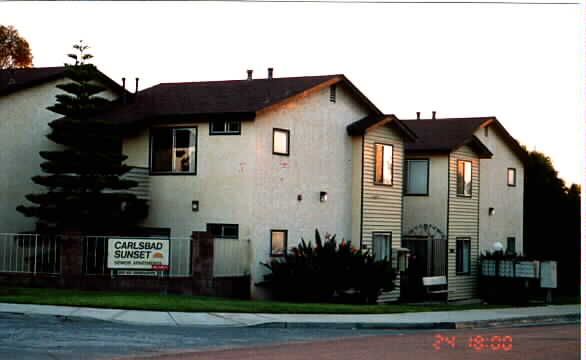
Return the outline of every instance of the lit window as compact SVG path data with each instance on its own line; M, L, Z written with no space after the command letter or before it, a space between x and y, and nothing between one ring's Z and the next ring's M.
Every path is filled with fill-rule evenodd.
M510 186L516 186L516 169L514 168L508 168L507 171L507 185Z
M290 134L289 130L279 129L273 129L273 154L284 155L289 155Z
M458 160L457 165L458 163L457 186L457 195L464 196L472 196L472 162L470 161Z
M282 256L286 254L287 244L287 230L271 230L271 256Z
M211 233L216 238L234 239L238 239L239 232L238 231L238 224L213 224L207 223L207 231Z
M425 159L412 159L406 161L406 187L405 191L406 195L428 195L428 174L429 160Z
M392 145L375 144L375 184L392 185L393 177L393 149Z
M471 241L470 238L457 238L456 241L457 248L456 251L456 273L463 274L470 274L470 267L471 249L470 245Z
M176 173L195 174L196 162L196 128L153 128L151 131L151 164L150 168L152 173Z
M241 121L225 121L217 120L215 121L210 121L210 135L241 135Z
M391 243L392 233L388 232L384 233L380 232L374 232L373 235L373 250L374 260L377 261L384 260L391 261Z

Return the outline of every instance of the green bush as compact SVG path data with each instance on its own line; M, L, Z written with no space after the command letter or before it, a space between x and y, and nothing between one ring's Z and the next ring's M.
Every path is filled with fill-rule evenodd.
M350 241L336 242L335 235L322 241L320 234L316 228L315 235L315 246L302 239L300 244L281 258L274 259L269 263L260 263L270 270L269 274L265 275L263 282L256 285L271 289L273 296L278 300L313 302L330 302L343 299L347 302L375 303L381 290L389 291L394 289L395 272L389 260L375 261L373 255L368 251L359 250L353 247ZM351 289L357 294L352 297L343 297Z

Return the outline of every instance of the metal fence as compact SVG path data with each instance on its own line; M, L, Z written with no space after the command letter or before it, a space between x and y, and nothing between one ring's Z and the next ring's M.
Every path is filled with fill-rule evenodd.
M60 236L52 236L37 234L26 234L0 233L0 272L24 273L41 274L57 274L61 272L61 241Z
M213 271L215 277L241 276L246 274L250 274L250 240L244 239L220 239L216 238L214 241L214 258Z

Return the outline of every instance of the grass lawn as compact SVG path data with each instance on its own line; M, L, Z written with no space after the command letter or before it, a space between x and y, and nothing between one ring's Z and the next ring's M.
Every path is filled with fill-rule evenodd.
M15 303L38 304L109 308L193 312L232 312L253 313L257 312L266 313L302 313L306 314L317 313L355 314L359 313L368 314L398 313L411 312L461 310L502 308L513 307L506 305L454 305L450 304L416 305L393 304L387 305L356 305L309 303L292 303L271 301L247 300L197 296L161 295L155 293L133 292L87 291L41 288L0 288L0 302Z

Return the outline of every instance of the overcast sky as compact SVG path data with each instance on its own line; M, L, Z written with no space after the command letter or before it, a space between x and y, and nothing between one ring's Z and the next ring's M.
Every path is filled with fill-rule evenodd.
M414 118L417 111L429 118L433 109L441 117L496 116L514 137L531 149L535 148L551 157L562 178L568 183L583 183L584 156L584 5L442 4L330 4L236 3L76 2L14 3L0 3L0 24L15 26L31 45L35 66L61 66L73 44L82 39L91 46L95 64L106 74L117 81L140 77L140 89L164 82L240 79L246 78L246 69L254 69L254 77L266 77L266 67L274 67L276 77L343 73L384 112L394 114L401 118Z

